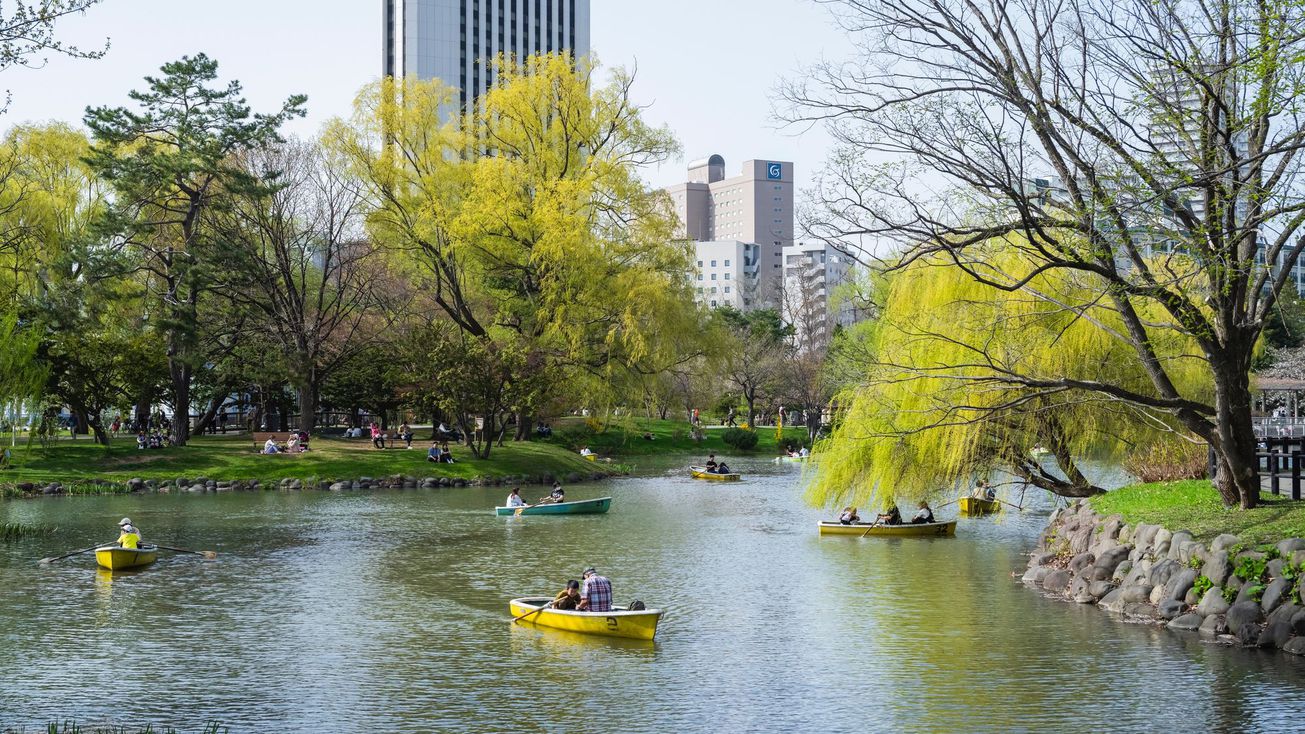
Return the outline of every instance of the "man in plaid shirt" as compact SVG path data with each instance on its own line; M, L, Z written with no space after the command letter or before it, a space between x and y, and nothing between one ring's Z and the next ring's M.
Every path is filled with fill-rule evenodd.
M582 578L584 579L581 594L581 599L577 609L585 611L600 612L611 612L612 590L610 581L606 578L597 574L596 569L588 568L583 573Z

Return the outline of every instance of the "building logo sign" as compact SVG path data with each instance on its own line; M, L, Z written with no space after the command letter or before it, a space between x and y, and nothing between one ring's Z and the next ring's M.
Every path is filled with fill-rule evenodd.
M767 167L767 176L768 180L782 180L782 164L778 163L769 163Z

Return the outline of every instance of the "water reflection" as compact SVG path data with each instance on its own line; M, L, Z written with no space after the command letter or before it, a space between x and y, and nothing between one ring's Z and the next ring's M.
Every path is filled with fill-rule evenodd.
M1211 649L1195 636L1118 622L1098 610L1042 599L1013 580L1051 505L1030 493L1033 510L960 521L956 538L821 538L814 525L823 515L801 505L795 467L758 461L742 483L721 485L687 479L678 461L654 476L567 489L576 499L611 494L616 499L608 516L497 518L490 511L504 493L499 488L375 493L277 493L94 498L0 504L0 514L63 527L60 535L0 546L0 680L23 682L0 689L0 725L28 725L69 717L184 726L219 718L234 731L551 730L578 727L605 730L1029 731L1074 729L1134 731L1178 724L1198 730L1284 730L1305 707L1301 661L1278 654ZM510 622L507 600L519 595L551 595L591 564L612 579L618 603L636 598L668 611L655 643L587 636ZM94 542L103 525L128 514L169 545L218 550L216 562L172 554L134 573L100 574L89 557L38 568L33 560ZM104 699L126 650L132 665L159 671L147 695Z

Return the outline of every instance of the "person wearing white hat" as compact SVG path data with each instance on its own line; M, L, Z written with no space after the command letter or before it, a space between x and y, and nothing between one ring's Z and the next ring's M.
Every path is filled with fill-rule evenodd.
M129 518L123 517L119 524L121 534L118 540L118 544L123 548L133 549L138 548L141 538L139 530L134 526Z

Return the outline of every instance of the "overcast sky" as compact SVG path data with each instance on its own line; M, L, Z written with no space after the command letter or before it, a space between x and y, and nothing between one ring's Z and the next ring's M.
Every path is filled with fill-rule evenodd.
M309 95L309 118L294 125L293 131L310 135L329 117L346 113L357 89L380 74L381 24L379 0L223 0L219 3L169 0L106 0L86 15L63 22L58 35L87 48L112 43L106 58L96 61L52 57L42 70L14 69L0 75L0 85L14 94L10 110L0 125L54 119L79 123L88 104L126 104L128 90L142 87L141 78L171 59L202 51L219 60L223 77L241 80L255 109L269 109L293 92ZM592 0L592 46L605 65L638 66L636 94L652 122L668 124L683 144L686 160L720 152L732 174L749 157L794 160L800 187L824 159L828 139L821 133L781 130L770 115L774 89L781 79L826 54L835 59L846 55L847 44L822 7L807 0ZM681 180L685 160L645 173L659 186Z

